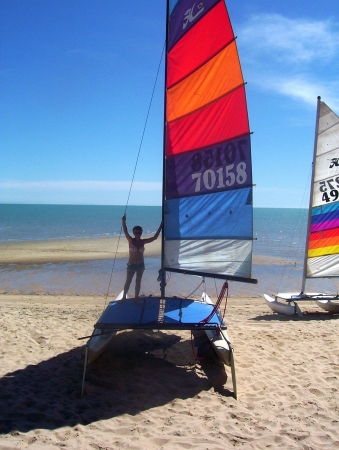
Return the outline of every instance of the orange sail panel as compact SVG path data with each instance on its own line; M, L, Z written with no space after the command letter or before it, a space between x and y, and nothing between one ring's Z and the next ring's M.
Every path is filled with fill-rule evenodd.
M167 91L167 121L170 122L198 109L220 97L243 84L243 79L236 46L235 41L234 41L205 64L185 79Z

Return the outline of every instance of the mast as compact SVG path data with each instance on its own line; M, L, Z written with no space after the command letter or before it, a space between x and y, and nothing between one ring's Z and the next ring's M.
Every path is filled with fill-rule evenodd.
M312 216L313 195L314 189L314 182L315 168L317 152L317 145L319 124L320 104L321 98L319 95L317 98L317 106L316 121L314 143L314 148L312 166L312 171L310 192L309 207L308 214L307 233L306 238L304 259L303 268L302 282L301 287L301 294L304 293L307 275L308 246L310 233L311 220Z
M163 173L162 180L163 184L162 189L162 222L163 226L162 231L161 254L161 264L160 283L161 297L165 296L166 275L164 268L164 263L165 255L164 257L165 237L165 211L164 213L165 197L166 193L165 188L165 181L166 169L165 165L166 145L166 97L167 75L167 48L168 44L169 22L169 12L170 6L169 4L170 0L166 0L166 28L165 51L165 65L164 88L164 103L163 118L164 116L163 125Z

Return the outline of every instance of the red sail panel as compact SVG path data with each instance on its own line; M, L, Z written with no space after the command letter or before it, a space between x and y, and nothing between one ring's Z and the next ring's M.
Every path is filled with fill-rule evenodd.
M309 250L313 250L322 248L326 248L330 247L337 246L339 245L339 229L337 228L335 229L327 230L320 232L312 233L310 234L309 243L309 247L308 245Z
M166 143L166 155L169 156L195 149L206 147L212 144L225 141L249 132L249 127L244 85L225 96L201 109L187 116L172 122L167 125Z
M167 121L170 122L180 117L188 114L215 100L243 84L243 79L236 45L234 40L231 44L226 47L214 57L205 64L182 81L167 91Z
M171 87L202 65L234 39L234 35L227 11L223 0L214 7L192 28L177 43L168 54L167 79L167 87Z

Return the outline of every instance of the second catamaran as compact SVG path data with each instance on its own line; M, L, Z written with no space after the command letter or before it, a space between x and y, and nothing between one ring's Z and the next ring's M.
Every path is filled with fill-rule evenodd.
M301 313L295 301L315 300L320 307L331 312L339 312L339 303L333 302L339 299L338 293L330 294L318 292L308 293L305 290L307 279L324 278L339 278L339 117L318 97L316 124L311 185L307 233L301 289L299 293L278 293L273 298L265 294L265 300L269 307L275 311L291 315L296 312ZM286 301L286 303L279 302L279 298Z

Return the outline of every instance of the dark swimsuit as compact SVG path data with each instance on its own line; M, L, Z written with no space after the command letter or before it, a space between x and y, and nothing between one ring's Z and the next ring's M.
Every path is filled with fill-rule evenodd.
M127 271L132 272L136 272L141 270L145 270L145 265L143 261L142 263L136 264L128 263L127 266Z

